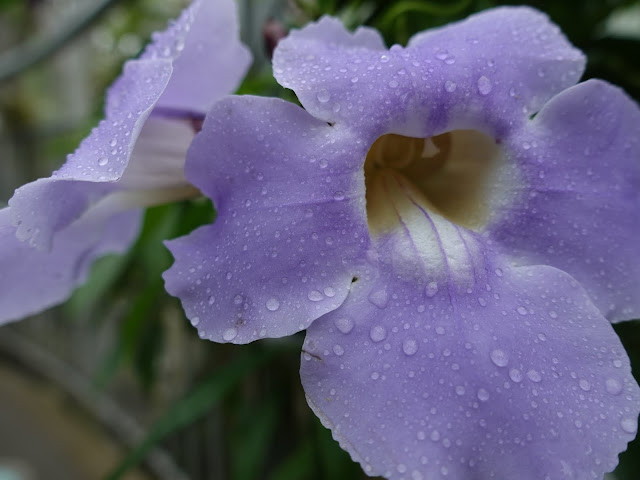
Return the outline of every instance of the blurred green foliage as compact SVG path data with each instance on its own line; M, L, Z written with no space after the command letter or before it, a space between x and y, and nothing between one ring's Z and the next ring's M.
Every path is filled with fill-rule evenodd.
M215 462L218 474L233 480L306 480L367 478L358 465L351 461L307 407L297 374L302 336L275 342L269 341L238 347L199 341L186 319L180 319L183 333L202 344L203 353L186 392L156 416L146 440L115 468L109 480L115 480L144 457L150 446L161 443L175 453L177 461L192 473L193 478L215 478L208 469ZM96 388L107 388L115 376L124 369L134 372L142 392L151 400L162 378L157 370L167 342L167 323L160 320L167 311L180 311L179 303L164 292L161 274L173 261L161 241L179 236L213 220L215 213L209 201L195 201L153 208L147 211L140 239L126 256L105 258L95 264L89 283L77 290L63 312L74 321L89 322L98 330L104 321L117 321L117 336L94 376ZM275 19L291 29L327 13L339 16L350 27L366 24L379 28L388 44L405 43L414 33L456 21L480 10L506 4L530 5L548 13L574 44L589 56L585 78L599 77L623 87L637 102L640 98L640 35L621 34L611 29L607 19L634 6L640 11L640 0L623 0L502 2L495 0L414 0L379 2L366 0L298 0L287 3L283 1L273 11L281 14ZM151 31L162 27L168 17L175 14L185 2L136 1L120 3L95 20L91 34L98 54L87 78L93 91L91 109L81 122L52 129L43 106L49 105L46 71L52 58L24 72L9 83L0 85L1 118L24 161L35 163L29 173L37 176L63 160L101 115L103 91L116 76L125 57L138 45L142 48ZM0 0L0 23L18 25L13 36L0 36L4 49L12 48L34 34L35 15L43 2L19 0ZM268 62L257 63L238 91L243 94L270 95L296 101L295 95L274 82ZM637 321L615 326L632 360L637 379L640 372L640 328ZM640 479L640 442L635 441L622 457L617 473L619 480ZM184 439L193 437L207 423L215 423L222 438L215 450L205 451L206 444L197 441L191 448L175 447ZM242 7L251 10L259 0L245 0ZM28 149L22 145L25 139L39 141Z

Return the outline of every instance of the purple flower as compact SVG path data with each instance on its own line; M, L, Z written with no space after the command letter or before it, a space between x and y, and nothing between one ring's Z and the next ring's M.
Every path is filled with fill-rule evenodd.
M640 392L630 372L629 360L609 322L640 317L640 262L636 251L640 224L640 110L621 90L597 79L578 84L585 59L544 15L529 8L500 8L476 15L463 22L416 35L406 48L395 45L388 51L376 31L362 27L351 35L334 19L324 18L281 41L274 54L274 73L281 84L294 90L304 108L276 99L230 96L214 106L187 154L186 176L217 205L218 220L168 244L177 261L165 275L167 291L181 299L187 314L204 339L240 343L307 330L300 370L309 405L366 473L394 479L598 479L617 465L617 455L636 434Z
M183 170L186 150L205 114L216 100L235 89L248 67L250 55L238 38L238 25L233 0L197 0L164 32L155 34L152 42L138 59L126 62L124 71L107 92L105 118L68 158L65 164L50 177L37 180L17 189L7 208L0 210L0 323L20 318L65 300L76 286L84 281L94 259L106 253L126 251L137 235L142 207L189 197L200 192L185 180Z

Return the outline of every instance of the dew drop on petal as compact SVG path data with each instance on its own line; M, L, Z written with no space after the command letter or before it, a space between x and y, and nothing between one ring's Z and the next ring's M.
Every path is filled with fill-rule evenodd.
M322 293L316 290L313 290L308 293L308 299L312 301L317 302L323 300L324 297Z
M210 297L209 295L208 301L209 305L213 305L214 304L216 300L215 296L211 295Z
M445 90L450 93L452 93L456 90L457 86L456 83L450 80L447 80L444 85Z
M352 331L353 327L354 327L354 323L350 318L344 317L339 317L334 320L334 323L336 327L341 333L346 334L347 334Z
M266 308L270 311L274 311L278 310L280 306L280 302L276 299L274 298L270 298L266 303Z
M402 347L403 351L406 355L410 356L414 355L417 351L418 350L418 346L417 342L413 339L405 339Z
M615 395L619 395L622 391L622 386L621 382L616 379L612 378L608 378L605 383L606 389L609 394Z
M233 328L229 328L223 332L223 339L226 341L232 341L237 335L237 331L236 329L232 327Z
M518 369L514 368L512 369L511 369L509 373L509 378L510 376L511 380L517 383L521 382L523 378L522 372Z
M539 372L534 369L530 369L527 373L527 377L533 382L536 383L541 382L542 378Z
M98 160L98 165L101 166L105 166L108 162L109 161L107 157L100 157Z
M191 319L191 322L194 327L199 326L197 325L201 322L200 321L199 317L196 316Z
M325 89L321 89L316 93L316 97L319 102L324 103L328 102L330 99L330 93Z
M477 396L480 401L486 402L489 398L490 397L489 393L486 389L482 388L480 388L477 393Z
M520 307L517 307L517 312L521 315L527 315L528 311L527 311L526 307L522 306L518 306Z
M477 82L477 86L478 90L481 95L487 95L491 92L492 88L492 85L490 80L485 76L481 76L478 80Z
M579 380L579 384L580 388L584 391L588 391L591 390L591 386L590 382L584 379Z
M438 286L437 282L429 282L425 288L425 295L430 298L436 295L436 294L438 290Z
M344 354L344 350L343 347L337 344L333 346L333 351L336 356L341 356Z
M625 418L621 420L620 424L623 430L628 433L633 434L637 433L637 420L634 418Z
M380 308L385 308L389 300L388 295L386 289L381 289L375 291L370 294L368 298L371 303Z
M378 325L373 327L372 327L370 331L370 337L373 342L379 342L385 339L387 334L385 327Z
M490 353L490 357L492 361L496 366L503 367L507 365L509 360L507 353L500 349L495 349Z

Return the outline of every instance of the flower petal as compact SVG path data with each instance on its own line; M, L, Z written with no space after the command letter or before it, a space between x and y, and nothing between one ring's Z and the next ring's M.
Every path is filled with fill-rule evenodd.
M423 80L415 82L419 99L433 111L429 122L440 120L439 124L446 125L446 120L437 117L458 111L457 105L468 105L466 111L472 114L480 107L495 121L501 115L511 122L535 112L551 97L576 83L584 72L585 56L571 45L556 25L552 24L546 15L529 7L501 7L476 14L463 21L418 34L411 39L407 49L416 68L414 75ZM469 98L476 99L475 109L469 106Z
M167 243L177 262L164 274L167 292L180 298L187 315L203 336L216 341L248 342L264 336L277 337L294 333L305 328L315 319L340 305L344 299L352 280L351 264L364 253L368 236L364 204L364 182L361 171L366 145L357 142L346 132L312 117L299 107L281 100L255 97L230 97L216 103L188 152L186 168L187 178L213 200L219 216L213 225L202 227L188 236Z
M294 30L277 44L273 58L274 75L280 84L293 90L306 110L316 117L332 123L344 120L356 127L362 119L372 117L379 123L386 118L400 115L404 110L401 105L391 105L385 101L392 94L406 90L406 84L391 93L387 85L389 75L404 67L404 61L396 55L390 55L377 31L362 26L353 33L348 32L337 18L323 17L317 23L312 23L300 30Z
M214 101L234 91L244 76L251 62L251 53L239 40L239 26L235 2L231 0L196 0L182 13L181 17L164 32L156 35L153 41L141 58L174 57L171 80L158 103L158 107L174 110L183 110L205 114L210 109Z
M50 252L41 252L16 239L15 229L10 222L10 207L0 210L0 287L0 324L25 317L66 300L77 286L84 282L94 259L109 253L117 253L125 251L137 236L141 218L139 211L114 212L104 211L96 207L71 226L63 230L55 238Z
M49 178L43 178L20 187L9 201L10 209L14 224L18 225L17 235L20 240L29 240L30 244L42 250L51 249L52 237L82 215L92 204L116 188L115 182L121 177L126 168L137 138L150 111L165 87L171 72L170 62L163 60L127 62L123 76L113 85L110 97L109 114L80 145L76 151L68 157L67 162ZM148 84L147 78L154 79Z
M185 115L205 111L214 100L238 83L247 66L247 54L238 39L233 2L229 0L214 1L195 1L165 33L155 35L154 40L140 59L126 62L122 76L117 79L108 92L105 110L106 117L68 158L65 164L50 177L38 180L19 188L9 202L18 238L42 250L50 249L53 235L68 226L103 196L119 188L118 182L127 168L136 142L149 115L158 103L159 110L178 109ZM228 26L211 31L212 17ZM207 73L210 69L221 67L224 73L211 77ZM217 45L226 45L221 51L204 51L203 47L213 48ZM176 178L176 187L183 187L181 175ZM185 77L193 78L187 89ZM208 52L211 56L207 62L202 56Z
M519 263L539 263L551 265L570 273L585 287L593 301L610 320L617 321L640 317L640 262L638 255L637 239L640 235L640 108L619 89L601 81L591 80L567 90L550 101L524 130L511 136L505 148L517 153L516 162L530 192L520 202L510 206L503 219L489 229L487 234Z
M585 60L581 52L571 46L555 25L551 24L545 15L528 7L494 9L472 16L468 20L420 34L413 38L406 49L396 45L384 52L382 43L372 30L362 29L350 35L337 20L325 17L317 23L293 32L279 43L274 53L274 75L283 86L293 89L304 107L315 116L329 122L347 121L354 127L373 121L386 131L409 130L416 136L424 136L426 127L432 134L455 128L464 128L468 117L475 126L478 118L495 129L500 125L522 121L555 94L576 83L583 71Z
M402 281L385 266L364 271L342 306L311 325L304 345L301 374L309 404L338 441L370 475L382 475L389 479L500 478L530 479L597 478L616 467L617 455L636 434L640 392L630 372L629 360L613 329L592 303L577 282L563 272L546 266L512 268L486 257L487 269L476 273L476 286L463 290L450 283L421 285L412 279Z

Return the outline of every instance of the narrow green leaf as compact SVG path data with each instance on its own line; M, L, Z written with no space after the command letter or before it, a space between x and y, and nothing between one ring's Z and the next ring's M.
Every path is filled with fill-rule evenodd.
M129 469L141 462L149 450L165 438L183 428L192 424L206 414L212 407L220 402L233 388L237 386L247 373L262 365L273 354L274 350L265 350L258 353L240 356L231 363L217 371L208 379L201 383L190 393L171 407L149 430L147 437L142 441L140 445L128 454L121 463L110 474L106 476L104 480L120 480Z
M281 463L269 478L269 480L297 480L314 478L314 453L313 444L310 439L306 439L285 461ZM325 477L328 478L348 478L346 477Z

